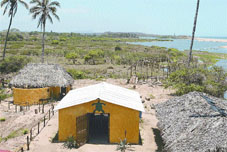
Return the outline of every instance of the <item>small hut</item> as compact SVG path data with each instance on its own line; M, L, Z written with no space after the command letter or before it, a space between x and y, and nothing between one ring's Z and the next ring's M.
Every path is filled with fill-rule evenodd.
M55 110L59 110L59 128L58 137L59 141L66 141L68 137L72 136L76 139L78 144L81 145L87 142L92 143L117 143L126 138L127 142L137 144L139 143L139 122L140 112L144 110L143 105L141 101L139 93L125 88L103 82L101 83L82 88L71 90L60 102L57 106Z
M13 92L14 104L23 105L27 104L31 105L32 104L36 104L43 100L47 99L52 97L58 99L64 96L70 89L74 81L72 77L61 67L59 65L53 64L29 64L22 69L21 69L17 75L11 80L10 84L13 88Z
M227 101L219 98L213 97L204 93L196 92L192 92L187 94L180 97L173 98L163 103L156 105L156 109L157 117L159 121L158 124L164 143L164 151L173 152L227 152Z

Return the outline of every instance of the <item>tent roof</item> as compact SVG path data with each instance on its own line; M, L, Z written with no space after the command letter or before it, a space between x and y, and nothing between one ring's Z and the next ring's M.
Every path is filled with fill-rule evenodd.
M110 84L103 82L98 84L97 84L77 89L73 90L70 91L59 103L55 109L56 110L58 110L69 107L85 103L98 99L98 98L102 100L107 102L125 107L139 111L145 112L144 111L143 104L142 104L139 93L125 88Z

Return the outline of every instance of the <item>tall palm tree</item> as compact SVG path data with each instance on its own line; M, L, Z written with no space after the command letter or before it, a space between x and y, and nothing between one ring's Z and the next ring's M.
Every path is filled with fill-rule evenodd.
M44 61L44 55L45 37L45 32L46 22L47 18L53 25L53 20L51 16L52 15L58 20L60 20L59 16L56 14L57 8L55 7L60 7L60 3L56 1L46 0L33 0L29 3L34 4L36 5L34 6L30 9L30 13L32 14L33 19L36 19L39 15L38 24L37 28L38 27L40 26L43 31L42 40L42 55L41 60L43 64Z
M28 8L28 6L26 2L23 1L25 0L2 0L1 3L1 7L5 6L3 14L4 16L7 11L9 8L9 12L8 14L10 18L10 22L8 28L5 40L3 55L3 57L2 55L3 59L4 61L6 51L7 41L9 33L13 18L15 15L17 11L18 5L18 3L22 4L27 10Z
M194 24L192 34L192 36L190 48L188 59L188 68L190 65L190 63L192 59L192 50L194 41L194 37L196 29L197 20L199 9L200 0L197 0L197 5L196 12L194 20Z

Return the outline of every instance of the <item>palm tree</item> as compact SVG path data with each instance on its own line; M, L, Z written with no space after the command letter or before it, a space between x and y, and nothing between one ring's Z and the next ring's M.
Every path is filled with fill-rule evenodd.
M22 0L2 0L1 3L1 7L5 6L3 14L4 16L7 11L9 8L9 12L8 14L10 18L10 22L8 28L5 40L3 55L3 57L2 55L3 59L4 61L6 51L7 41L10 29L12 22L12 20L15 15L17 11L18 5L18 3L22 4L27 10L28 8L28 7L27 3Z
M53 25L53 21L51 15L52 15L59 20L60 20L59 16L56 14L57 8L55 7L60 7L60 3L56 1L46 0L33 0L29 3L34 4L36 5L34 6L30 9L30 13L32 14L33 19L36 19L38 15L39 17L38 24L37 28L38 27L40 26L43 31L42 40L42 55L41 60L43 64L44 61L44 55L45 37L45 32L46 22L47 18Z
M199 9L200 0L197 0L197 5L196 12L194 20L194 24L192 34L192 36L190 48L188 59L188 68L190 65L190 63L192 59L192 50L194 41L194 37L196 29L197 20Z

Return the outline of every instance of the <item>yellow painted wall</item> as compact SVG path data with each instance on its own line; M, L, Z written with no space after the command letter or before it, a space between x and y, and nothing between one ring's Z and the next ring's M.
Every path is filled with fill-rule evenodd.
M14 104L21 105L26 105L26 102L28 102L30 106L32 104L37 104L41 98L42 99L50 98L50 89L48 88L35 88L31 89L17 88L13 88L13 92Z
M134 110L124 107L113 104L104 101L100 101L106 104L107 105L102 107L105 112L110 114L110 143L119 143L120 139L124 139L125 135L125 129L127 132L127 141L130 143L139 143L139 111ZM76 117L79 116L83 115L87 113L92 113L95 108L95 107L91 105L96 102L97 102L97 100L95 101L90 101L92 102L82 104L59 110L59 141L64 141L70 136L74 136L76 139Z
M50 89L52 97L56 98L57 100L60 96L61 88L59 87L51 87Z
M67 94L71 89L71 86L68 86L66 89Z

